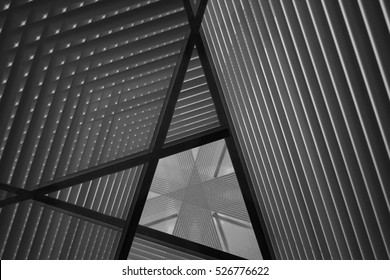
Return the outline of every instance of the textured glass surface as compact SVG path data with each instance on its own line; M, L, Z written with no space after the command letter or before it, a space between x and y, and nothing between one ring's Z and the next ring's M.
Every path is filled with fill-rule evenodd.
M261 256L245 205L224 140L209 144L168 157L160 159L147 201L142 214L140 224L192 241L246 258L261 259ZM214 219L220 216L224 218L219 220L220 226Z
M1 259L112 259L114 254L121 234L119 231L108 228L80 219L31 201L26 201L21 203L2 208L0 215L0 243L2 247L0 249L0 255Z
M48 196L86 208L119 218L126 219L132 200L136 185L137 185L142 168L142 166L132 168L108 175L68 188L52 193L48 194Z
M20 8L10 9L4 12L5 25L1 30L1 41L4 58L0 71L1 96L0 105L0 181L14 186L31 188L35 185L148 149L184 39L189 29L181 0L89 1L37 1L23 4Z

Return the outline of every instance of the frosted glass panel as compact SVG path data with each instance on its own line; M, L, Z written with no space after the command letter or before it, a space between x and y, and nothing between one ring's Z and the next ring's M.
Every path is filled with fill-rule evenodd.
M231 160L224 140L221 140L161 159L159 162L143 212L140 224L188 240L249 259L258 259L262 258L251 224Z

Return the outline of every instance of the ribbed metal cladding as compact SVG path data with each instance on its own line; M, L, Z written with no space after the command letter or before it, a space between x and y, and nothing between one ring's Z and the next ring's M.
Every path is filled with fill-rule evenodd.
M128 258L130 260L200 260L201 258L164 246L136 236L133 241L131 249Z
M16 215L13 219L22 221L15 227L2 226L0 230L0 255L1 259L112 259L121 233L117 230L109 228L76 218L51 209L36 202L27 201L19 203L28 209L28 214L22 216ZM8 208L17 208L18 205L10 205L1 210L4 211Z
M48 196L89 209L108 215L122 219L126 219L134 195L135 187L138 182L140 174L142 170L142 166L129 169L108 175L50 194Z
M196 134L219 126L219 122L203 70L196 48L193 51L187 71L178 100L175 109L169 130L166 138L166 142L170 142L187 136Z
M234 1L210 0L203 24L203 28L223 90L257 195L277 259L390 259L390 101L390 56L390 22L388 1L380 0L367 1L335 0L318 1L284 0Z

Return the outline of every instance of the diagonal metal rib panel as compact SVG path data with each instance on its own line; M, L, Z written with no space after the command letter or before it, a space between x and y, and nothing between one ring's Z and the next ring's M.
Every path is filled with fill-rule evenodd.
M142 237L136 235L133 242L128 258L130 260L197 260L201 259L201 258L176 250L157 244L147 240L142 239Z
M194 48L181 91L179 96L171 123L166 139L166 143L182 138L199 133L208 129L211 129L219 126L218 118L209 90L196 48Z
M383 1L298 1L281 1L251 1L210 1L203 24L203 30L211 51L247 164L263 211L266 215L266 223L277 258L285 259L390 259L390 173L390 131L389 52L390 46L388 5Z
M0 240L2 245L0 254L2 259L108 259L112 259L121 233L116 230L111 229L52 210L35 202L26 201L22 202L28 210L28 214L21 217L23 222L18 224L16 228L2 227L0 234ZM8 208L17 208L19 205L13 205L1 210L4 211Z
M130 207L134 193L134 189L138 182L142 166L137 166L137 167L126 170L101 177L54 193L48 194L48 196L92 210L121 219L125 219Z
M28 189L55 179L79 172L148 149L184 39L189 30L186 15L181 1L68 1L64 3L43 0L18 6L15 0L1 15L1 94L0 109L1 113L0 136L2 140L0 149L0 181ZM106 214L125 219L132 200L132 183L117 178L127 176L137 184L140 168L133 168L76 186L49 196ZM42 212L49 217L58 215L50 214L50 210L32 206L26 202L2 208L0 215L2 247L1 256L5 258L25 258L16 251L26 249L27 243L18 244L22 237L34 233L28 229L40 219ZM61 225L50 223L50 218L43 221L39 226L52 232ZM30 191L23 200L29 197L47 204L56 200L36 197ZM82 226L94 237L97 233L96 228L89 224ZM67 254L60 258L84 258L84 256ZM49 246L37 243L33 250L35 255L41 246ZM70 204L58 203L72 212ZM28 217L32 217L28 228L24 226ZM97 252L87 258L100 257ZM148 158L141 154L141 162ZM104 254L104 259L113 256Z
M230 260L237 259L241 259L241 258L231 254L208 247L183 239L164 233L142 226L138 226L135 238L133 244L134 248L129 254L128 258L145 259L162 259L168 257L171 259L225 259Z

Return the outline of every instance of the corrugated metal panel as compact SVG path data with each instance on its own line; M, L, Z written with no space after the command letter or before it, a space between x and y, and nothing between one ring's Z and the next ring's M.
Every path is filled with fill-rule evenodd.
M186 75L185 76L182 88L180 92L166 140L168 142L214 128L219 126L219 122L206 80L198 54L195 47L193 51Z
M340 0L314 1L251 0L247 1L209 1L203 27L234 124L257 194L276 255L280 259L390 259L390 149L390 99L389 82L390 64L389 7L386 1L360 1Z
M46 1L13 7L15 3L1 15L4 19L0 37L1 64L0 139L0 181L19 187L32 187L38 183L47 181L143 150L148 149L183 42L189 28L182 2L178 0L122 1Z
M131 249L127 260L200 260L201 258L164 246L155 243L136 236L133 241Z
M49 194L49 196L86 208L122 219L126 219L131 204L135 189L137 184L142 170L142 166L133 168L105 176L53 193Z
M121 233L119 231L108 228L58 212L34 202L27 201L18 205L14 205L3 208L1 214L9 209L13 214L13 221L10 225L1 227L0 232L0 239L1 249L0 253L1 259L112 259ZM26 215L17 210L26 207L28 210Z
M141 218L140 224L188 240L210 247L232 253L242 257L259 259L261 256L240 189L224 140L212 143L165 158L160 159ZM224 215L232 219L238 220L238 228L218 226L215 220L216 215ZM230 234L235 237L236 241L243 245L235 251L231 251L225 241L226 229L230 229ZM244 227L246 238L236 233ZM230 159L222 165L223 160L226 156Z

